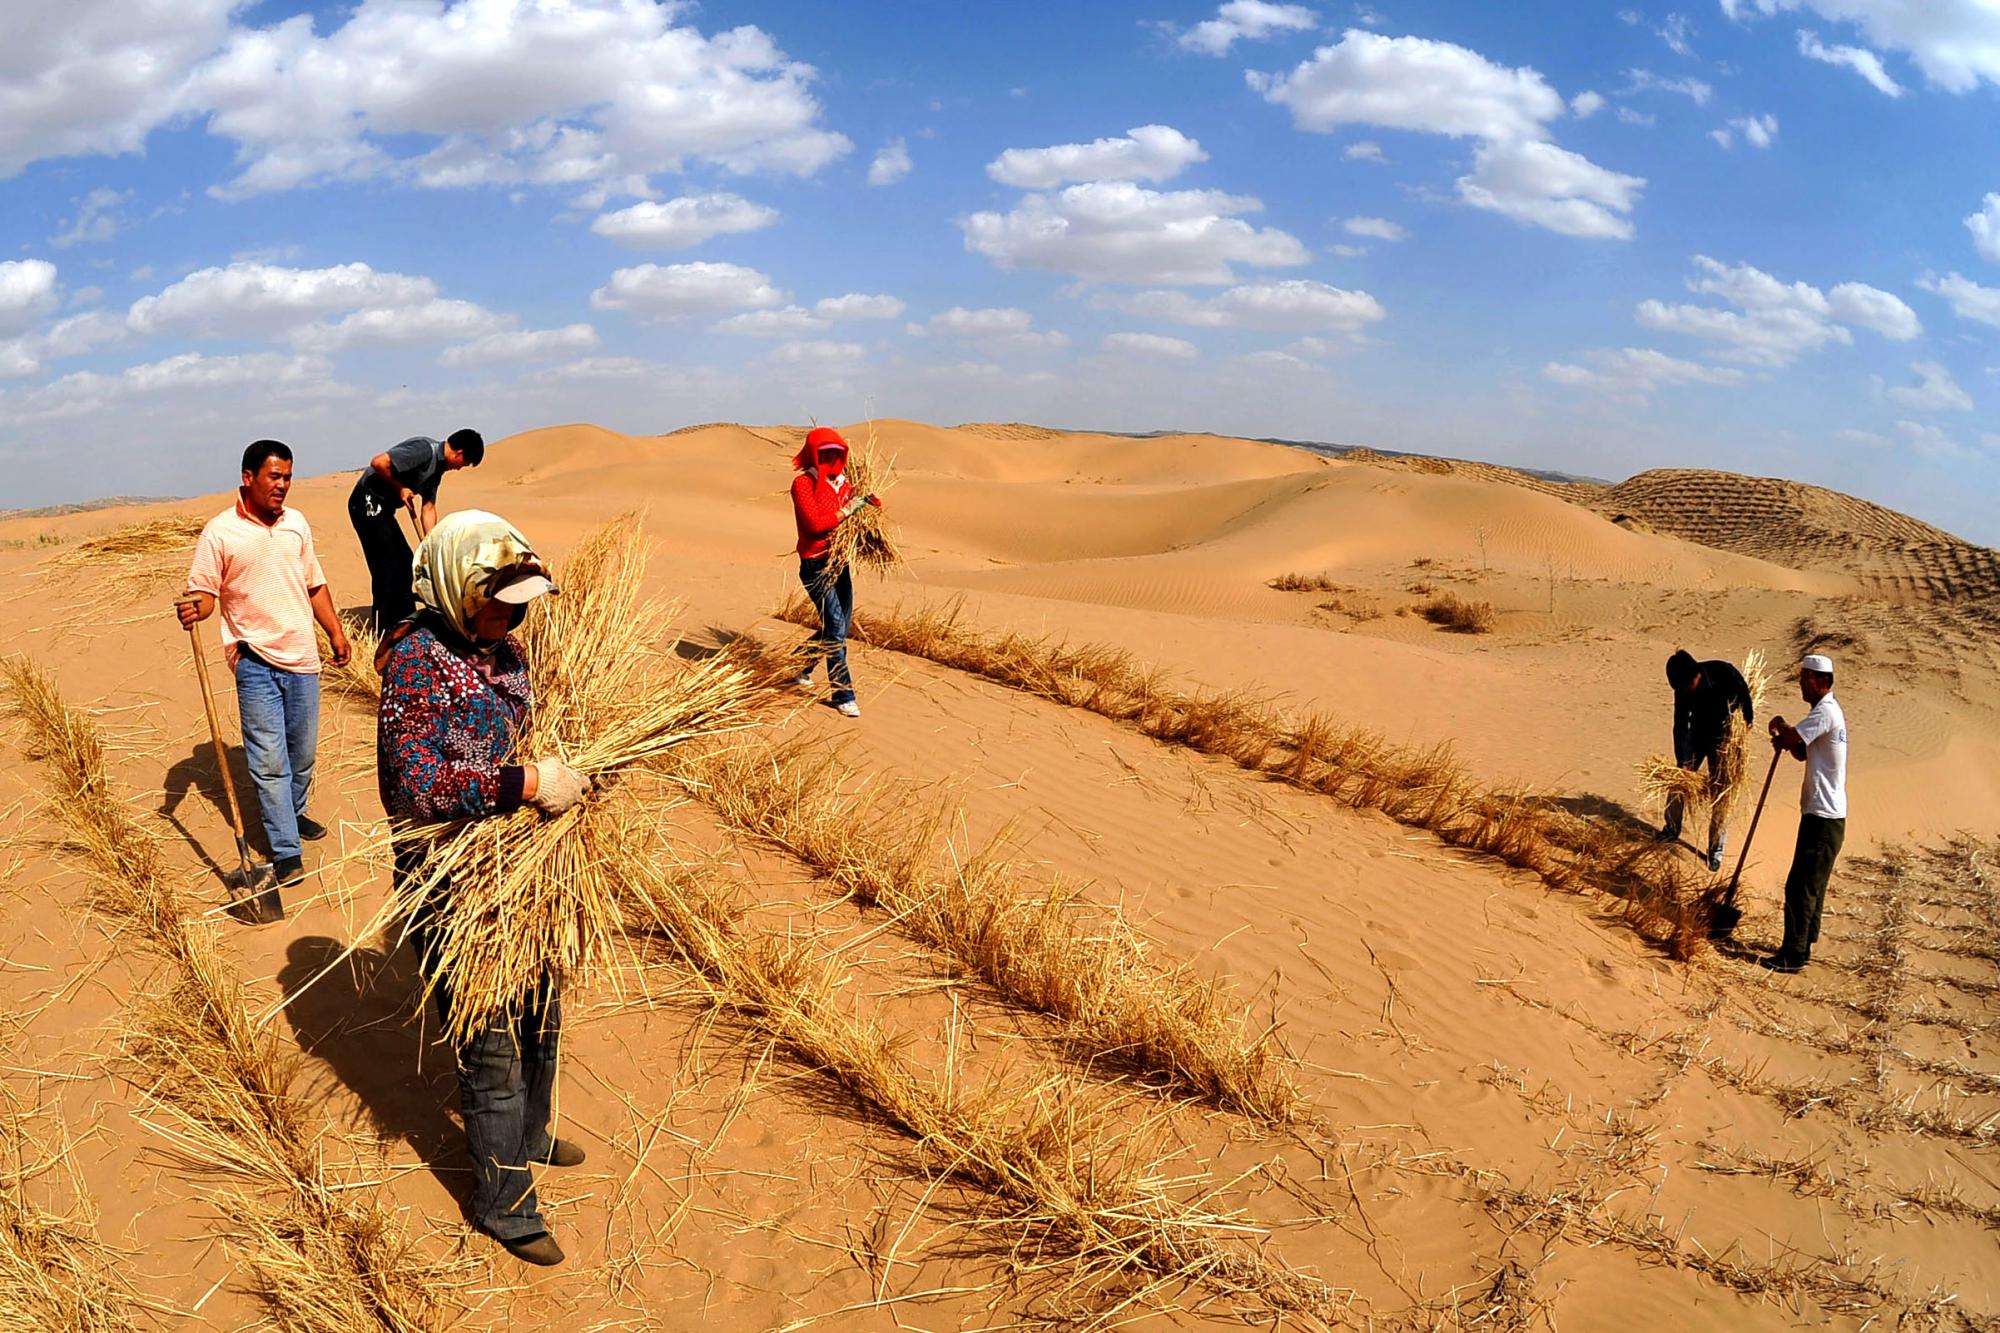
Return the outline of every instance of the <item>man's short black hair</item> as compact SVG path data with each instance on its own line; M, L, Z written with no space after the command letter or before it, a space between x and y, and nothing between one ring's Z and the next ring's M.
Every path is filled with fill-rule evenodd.
M478 431L470 428L463 428L452 433L447 440L447 444L462 453L468 466L476 467L482 462L485 447L483 438Z
M293 462L292 450L283 442L272 439L261 439L249 444L242 456L242 471L253 475L259 472L267 460L274 456L286 462Z
M1699 666L1695 658L1684 649L1677 649L1668 659L1666 665L1666 675L1669 682L1676 690L1685 690L1691 687L1699 671Z

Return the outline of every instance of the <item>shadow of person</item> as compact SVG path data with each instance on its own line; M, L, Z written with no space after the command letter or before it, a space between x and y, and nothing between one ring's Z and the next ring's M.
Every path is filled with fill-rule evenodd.
M227 800L211 741L205 739L195 744L188 756L171 765L164 780L159 814L173 825L209 868L220 876L235 866L220 864L182 818L182 808L187 799L198 792L216 821L229 833ZM230 744L226 749L230 772L244 823L245 838L253 851L268 860L270 855L243 746Z
M469 1222L472 1186L463 1131L446 1109L457 1097L456 1071L450 1052L436 1041L435 1006L425 1002L421 1023L415 1013L421 982L410 950L403 946L389 954L363 947L341 960L344 944L327 936L307 936L292 941L277 981L287 996L319 977L285 1009L300 1048L318 1061L359 1099L376 1133L387 1142L405 1142L457 1201Z

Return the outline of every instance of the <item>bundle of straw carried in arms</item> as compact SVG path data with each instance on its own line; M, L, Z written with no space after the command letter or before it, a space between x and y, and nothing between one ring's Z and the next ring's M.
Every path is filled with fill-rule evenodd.
M557 572L558 595L536 599L519 631L532 689L532 714L514 754L555 756L593 781L596 792L560 815L548 818L531 808L472 822L400 825L396 838L423 843L422 865L398 884L363 938L380 932L396 939L414 914L429 901L441 920L438 975L451 977L453 996L446 1039L461 1044L498 1016L512 1016L548 967L581 985L616 975L613 965L632 914L648 912L640 879L624 871L643 851L660 809L647 792L618 779L652 769L675 744L752 725L754 708L768 693L768 672L727 651L690 664L659 648L657 640L674 615L671 607L640 595L648 556L638 517L627 514L587 536Z
M885 572L902 566L905 562L881 505L862 503L835 528L829 539L829 575L837 577L841 572L857 568ZM894 459L883 459L878 452L875 423L870 420L862 449L850 450L845 467L853 496L882 498L895 483Z
M1731 708L1727 715L1727 731L1709 773L1683 769L1671 759L1657 755L1649 756L1638 765L1640 791L1650 804L1664 806L1677 798L1683 802L1689 818L1697 817L1706 809L1714 813L1719 827L1726 827L1735 819L1746 784L1741 780L1749 768L1751 731L1741 714ZM1761 650L1751 649L1745 656L1741 669L1755 711L1762 712L1771 675Z

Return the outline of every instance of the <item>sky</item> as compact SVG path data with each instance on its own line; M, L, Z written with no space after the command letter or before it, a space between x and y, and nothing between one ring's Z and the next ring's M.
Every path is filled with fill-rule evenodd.
M615 0L72 0L0 0L0 507L226 489L251 438L286 439L303 474L357 467L396 439L475 426L490 438L573 420L644 434L704 421L1003 420L1116 431L1205 430L1469 457L1615 479L1651 467L1714 467L1821 483L1908 511L1978 542L2000 538L2000 0L1683 0L1675 7L1528 0L1297 4L1258 0L1011 5Z

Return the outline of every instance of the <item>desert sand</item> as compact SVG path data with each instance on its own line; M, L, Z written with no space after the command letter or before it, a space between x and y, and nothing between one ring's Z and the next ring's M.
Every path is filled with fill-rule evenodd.
M450 1061L413 1022L414 967L374 942L267 1022L300 1060L293 1087L343 1188L393 1211L459 1328L969 1329L1099 1319L1142 1327L1537 1328L2000 1328L2000 849L1999 556L1901 515L1802 484L1703 472L1650 472L1611 487L1549 482L1490 465L1309 451L1209 436L1132 439L1016 426L878 422L907 571L858 582L862 612L957 602L963 624L1118 647L1184 690L1246 690L1283 709L1318 709L1406 746L1447 745L1478 782L1628 825L1659 822L1636 792L1635 764L1672 747L1665 657L1832 654L1851 731L1850 828L1813 967L1790 978L1763 973L1799 805L1799 765L1781 764L1749 859L1737 942L1677 962L1589 884L1570 892L1421 830L920 657L854 646L863 717L851 723L803 696L771 711L758 741L810 736L890 813L952 802L954 847L1010 837L1023 884L1065 880L1130 917L1160 960L1216 981L1289 1052L1301 1112L1274 1127L1075 1054L1046 1018L964 977L796 858L729 828L701 798L675 798L674 839L749 885L758 914L842 963L842 998L904 1038L912 1061L977 1086L1061 1079L1113 1104L1089 1132L1112 1155L1139 1129L1167 1192L1236 1218L1229 1237L1326 1284L1326 1306L1279 1316L1211 1282L1064 1290L1064 1260L1017 1208L939 1179L925 1152L742 1024L719 1020L668 966L636 970L633 985L569 995L560 1122L591 1160L541 1181L567 1265L528 1271L463 1225L466 1175ZM91 911L92 886L51 816L45 766L11 723L0 746L0 976L6 1101L58 1168L7 1186L115 1251L115 1267L164 1327L240 1329L266 1320L238 1229L163 1133L121 1056L120 1014L159 972L128 932ZM222 902L215 866L234 861L187 644L169 609L186 554L65 571L61 553L127 523L221 510L233 491L233 451L219 448L202 498L0 521L0 643L46 668L107 735L110 775L192 902ZM801 428L717 424L634 438L579 424L517 434L444 483L441 507L496 510L557 558L611 515L643 506L656 590L683 605L663 639L693 658L744 632L779 646L802 637L771 614L797 587L786 486ZM371 711L327 693L315 813L334 827L280 926L224 929L226 955L266 1007L352 943L385 891ZM344 512L355 458L301 457L290 503L312 521L337 606L365 604L367 573ZM1416 612L1442 591L1493 606L1490 633L1451 634ZM1803 706L1781 678L1765 708L1796 718ZM1282 575L1316 577L1319 591L1274 590Z

